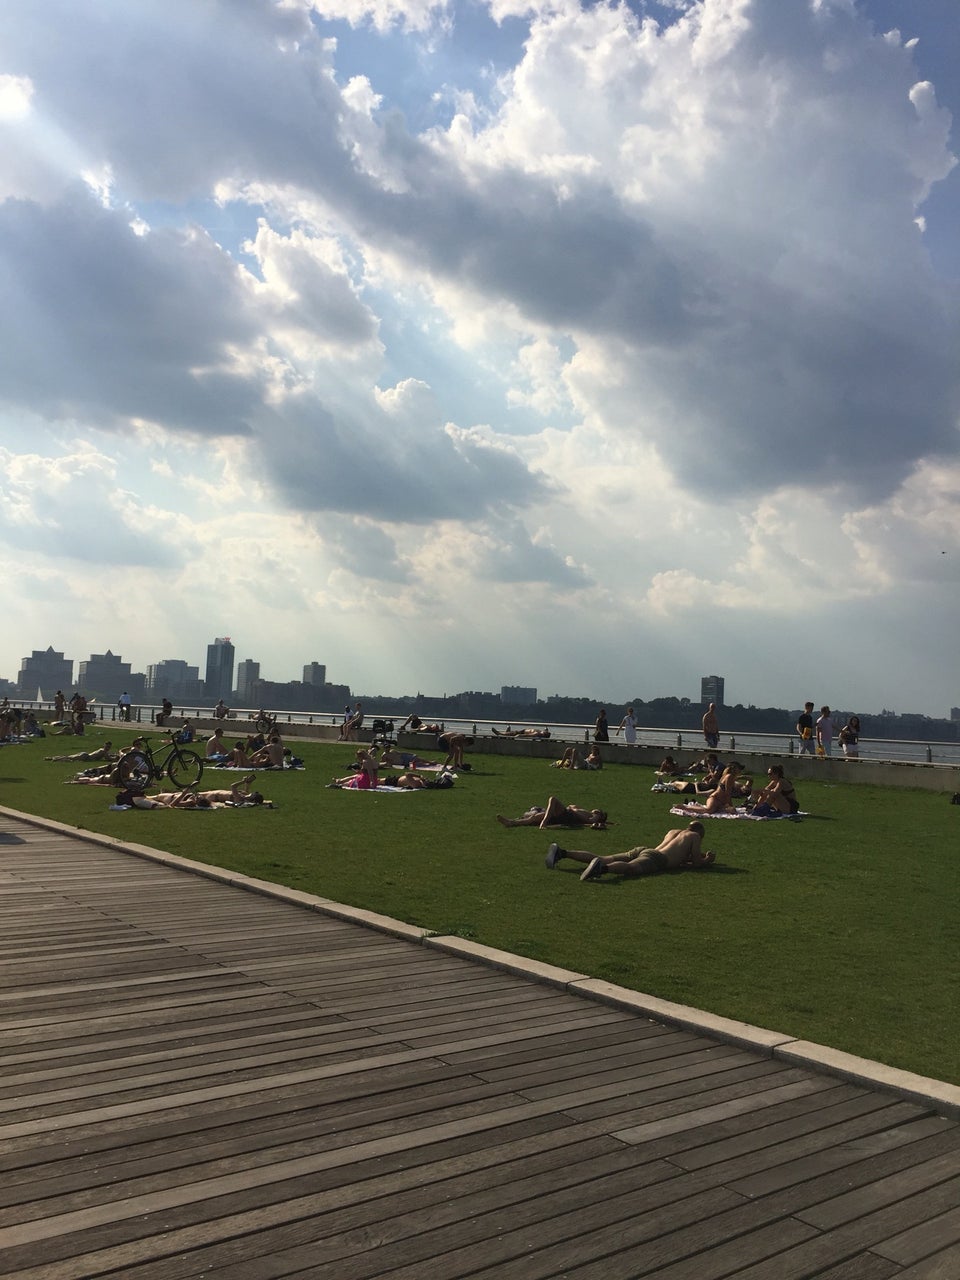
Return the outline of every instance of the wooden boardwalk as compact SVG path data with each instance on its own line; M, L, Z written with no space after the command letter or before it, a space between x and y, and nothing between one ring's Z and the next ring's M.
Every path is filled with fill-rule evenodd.
M393 1280L624 1280L649 1276L664 1280L787 1280L817 1276L835 1280L956 1280L960 1275L960 1125L925 1108L316 913L0 816L0 1276L47 1280L113 1275L133 1280L389 1277Z

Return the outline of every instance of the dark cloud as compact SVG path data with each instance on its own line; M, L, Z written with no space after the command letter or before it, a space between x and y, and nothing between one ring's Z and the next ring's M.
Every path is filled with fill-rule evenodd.
M101 208L86 191L73 191L68 198L48 208L21 199L0 203L0 314L5 340L0 345L0 398L50 417L75 417L113 426L133 417L204 434L245 433L245 419L260 398L257 386L221 371L228 343L247 344L256 332L234 266L203 232L162 231L144 236L135 234L122 214Z
M524 506L549 491L545 479L530 472L520 458L506 447L492 444L476 432L447 430L431 419L399 421L370 404L365 411L332 410L314 398L285 407L282 417L263 421L257 427L257 445L262 471L292 507L305 512L337 511L387 522L425 524L438 520L475 520L493 506Z

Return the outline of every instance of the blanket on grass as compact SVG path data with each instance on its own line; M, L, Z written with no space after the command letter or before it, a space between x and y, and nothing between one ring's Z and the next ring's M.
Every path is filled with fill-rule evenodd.
M810 815L806 812L802 811L795 814L755 815L746 809L739 809L712 813L704 812L699 808L689 804L680 804L671 807L669 811L672 815L711 819L730 819L760 821L765 821L781 819L798 820Z

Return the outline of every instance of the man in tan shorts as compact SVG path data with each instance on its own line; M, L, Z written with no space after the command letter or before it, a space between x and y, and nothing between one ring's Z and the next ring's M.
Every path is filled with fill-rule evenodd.
M715 860L715 852L700 850L704 829L700 822L692 821L687 828L669 830L656 848L638 847L623 853L605 856L597 856L587 851L566 850L555 843L550 845L546 858L546 867L553 870L564 857L587 865L579 879L586 880L598 878L608 872L621 876L632 877L656 874L666 871L710 866Z

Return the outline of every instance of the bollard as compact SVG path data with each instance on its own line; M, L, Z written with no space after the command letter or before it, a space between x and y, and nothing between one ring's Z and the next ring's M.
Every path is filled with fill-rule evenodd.
M788 754L792 756L795 751L795 744L793 738L788 740Z
M474 736L477 736L477 726L475 722L473 725L473 729L472 731Z
M730 749L733 753L736 749L736 743L735 738L731 735L730 744Z
M678 749L682 749L682 735L678 732L677 738L676 745Z
M932 750L929 744L926 748L926 759L927 763L932 763Z

